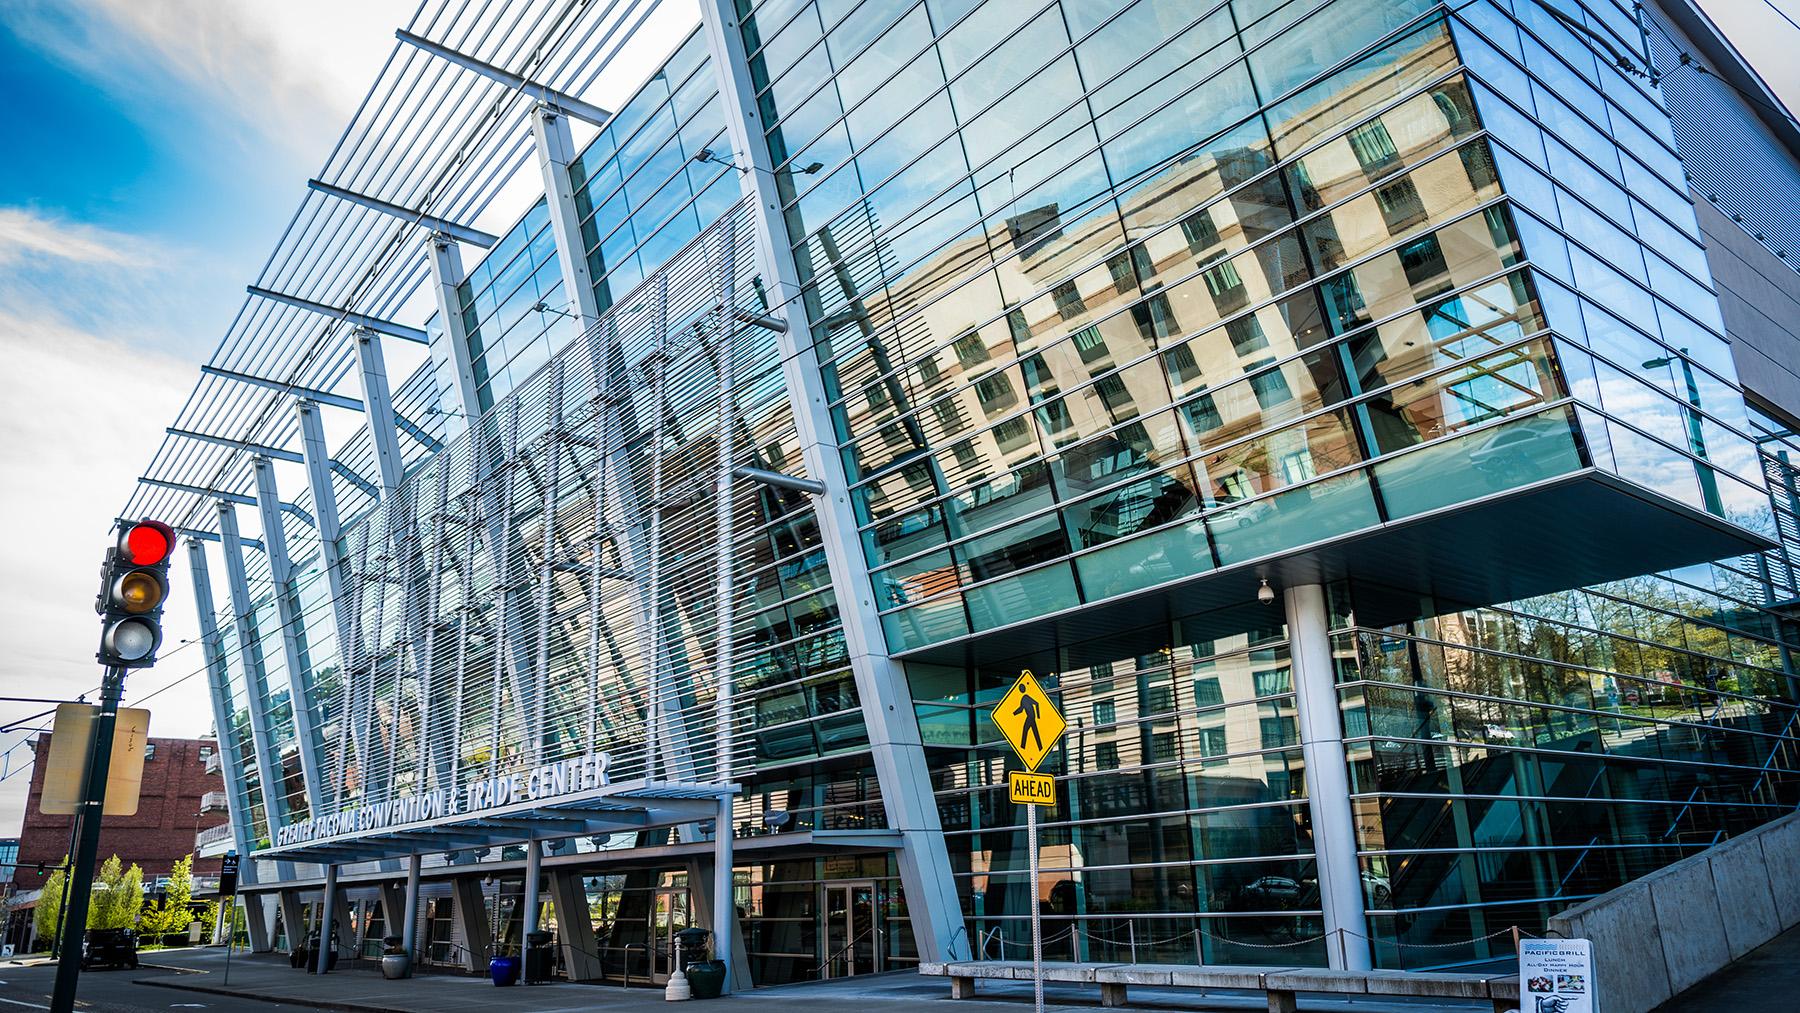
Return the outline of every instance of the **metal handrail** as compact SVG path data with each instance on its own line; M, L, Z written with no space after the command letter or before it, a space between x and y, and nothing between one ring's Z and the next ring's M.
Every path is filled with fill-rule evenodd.
M874 926L870 925L859 935L837 951L830 954L818 965L812 970L815 975L823 970L833 961L852 949L866 937L874 933Z

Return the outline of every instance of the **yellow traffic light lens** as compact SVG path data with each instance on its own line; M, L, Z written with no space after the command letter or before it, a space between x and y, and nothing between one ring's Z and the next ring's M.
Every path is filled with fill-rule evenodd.
M116 595L117 601L127 611L133 613L146 613L157 607L161 602L164 592L160 581L149 572L137 571L126 574L118 580Z

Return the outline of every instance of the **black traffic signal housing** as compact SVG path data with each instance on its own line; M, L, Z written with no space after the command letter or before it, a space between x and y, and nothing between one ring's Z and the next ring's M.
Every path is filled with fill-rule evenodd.
M97 659L104 666L140 669L154 664L162 638L161 613L169 591L168 573L177 540L172 527L154 520L121 523L117 544L108 551L102 570L102 585L94 607L102 618L102 634Z

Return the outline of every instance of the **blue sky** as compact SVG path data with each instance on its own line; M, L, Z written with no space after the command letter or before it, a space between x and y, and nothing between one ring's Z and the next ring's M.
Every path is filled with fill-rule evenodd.
M92 655L97 626L89 604L110 521L211 352L313 174L393 45L393 29L410 18L416 0L0 0L0 291L0 498L0 626L9 632L9 650L0 654L0 694L71 697L98 682ZM1793 107L1800 90L1799 35L1760 0L1700 0ZM153 735L199 735L211 725L202 679L192 678L156 701ZM165 664L133 679L128 700L194 671L194 653L164 650ZM0 779L0 835L18 825L25 776ZM179 599L169 615L169 644L192 636L192 609ZM0 734L0 772L30 759L16 735ZM40 708L0 702L0 722ZM1800 0L1777 0L1799 14Z
M94 580L112 521L233 316L319 167L394 46L394 29L410 21L419 0L0 0L0 243L0 490L0 555L0 624L11 636L0 658L0 694L69 698L96 686ZM196 736L208 732L211 714L197 652L181 645L196 635L185 565L178 565L159 666L128 679L126 704L179 680L152 702L152 735ZM691 0L666 0L590 98L616 104L685 36L698 14ZM28 775L29 754L16 734L0 734L0 836L18 826ZM501 233L524 208L499 202L475 225ZM0 723L27 716L44 705L0 703Z
M414 0L326 0L296 6L209 0L6 0L0 8L0 135L0 360L0 399L0 530L0 615L15 648L0 658L0 693L69 698L95 685L93 586L111 520L230 320L313 174L392 46L392 30L411 15ZM194 671L197 651L170 651L193 634L192 603L176 588L161 665L128 681L127 701ZM211 725L203 678L191 678L153 703L153 735L200 735ZM28 772L0 780L0 835L17 826ZM0 734L0 772L16 772L31 759L17 734ZM0 720L27 716L40 706L0 703Z

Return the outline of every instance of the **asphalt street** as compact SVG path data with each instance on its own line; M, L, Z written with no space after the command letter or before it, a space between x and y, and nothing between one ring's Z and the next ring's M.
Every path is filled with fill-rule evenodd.
M144 1013L148 1011L186 1010L239 1011L258 1013L275 1010L300 1010L306 1007L185 992L133 983L147 972L155 973L154 954L144 954L144 962L137 971L121 969L97 969L82 973L77 994L77 1009L97 1013ZM29 966L0 962L0 1013L24 1009L49 1010L56 969L53 965Z

